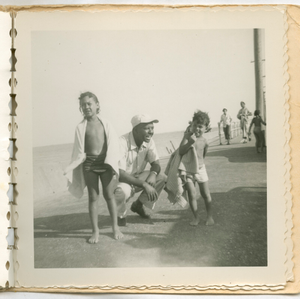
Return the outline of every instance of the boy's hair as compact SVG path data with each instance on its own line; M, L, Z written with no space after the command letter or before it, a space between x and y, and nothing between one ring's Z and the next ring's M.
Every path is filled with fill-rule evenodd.
M205 125L207 129L208 127L209 129L210 119L208 113L200 111L201 110L196 110L198 111L195 111L192 121L197 123L198 124Z
M94 99L95 103L98 103L99 105L99 101L95 94L94 94L91 92L83 92L85 93L81 93L78 99L79 99L79 109L82 114L81 103L81 99L82 101L85 97L92 98ZM96 113L98 114L100 112L100 108L97 108L97 109Z
M256 116L260 115L260 110L255 110L254 112L254 116Z
M243 102L242 100L240 103L241 106L242 103L245 104L244 100Z

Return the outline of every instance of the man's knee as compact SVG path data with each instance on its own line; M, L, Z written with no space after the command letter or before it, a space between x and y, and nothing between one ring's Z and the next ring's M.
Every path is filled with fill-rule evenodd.
M157 175L156 182L159 183L164 183L162 184L166 183L167 179L167 176L165 174L161 174L161 173Z
M131 194L131 186L127 184L123 183L119 183L117 187L114 192L115 198L118 203L124 202L125 201L130 198Z

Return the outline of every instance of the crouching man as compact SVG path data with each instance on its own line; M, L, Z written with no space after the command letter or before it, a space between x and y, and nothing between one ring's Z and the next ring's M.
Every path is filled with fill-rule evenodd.
M118 222L119 226L126 226L126 213L127 211L126 204L133 195L138 192L142 192L136 201L131 204L131 211L136 213L141 217L145 219L150 219L150 215L145 210L144 206L148 208L153 209L158 198L165 185L166 177L164 174L160 174L161 169L155 144L152 138L154 131L154 123L158 123L158 120L154 119L147 115L134 115L131 121L132 125L132 131L120 137L120 157L119 168L120 174L119 179L119 183L115 191L115 197L118 208ZM148 162L151 165L150 170L145 170Z

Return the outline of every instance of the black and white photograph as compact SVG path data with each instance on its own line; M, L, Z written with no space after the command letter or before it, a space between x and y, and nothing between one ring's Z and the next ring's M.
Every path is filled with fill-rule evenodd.
M270 53L272 31L264 26L243 24L240 16L231 22L229 12L221 17L229 22L228 26L205 25L205 13L196 27L197 12L193 12L190 17L184 12L142 13L138 14L102 12L95 14L75 12L72 18L63 13L45 14L45 21L60 24L64 18L64 27L30 30L30 46L26 53L30 58L30 104L26 109L32 114L27 126L32 129L27 150L31 155L28 173L31 177L32 212L33 271L85 269L109 271L134 270L142 274L153 269L169 271L192 268L201 276L210 271L208 277L213 277L216 268L226 278L226 271L244 271L252 275L252 281L261 280L253 271L272 271L276 253L284 252L284 241L275 239L283 235L283 226L276 238L272 224L282 217L281 203L275 197L276 187L270 190L270 175L276 176L274 183L283 179L273 162L282 158L273 146L277 120L282 123L283 110L273 108L279 106L270 90L275 84L274 75L281 80L284 73L278 71L278 77L268 63L274 59ZM182 26L188 17L193 26ZM43 15L39 14L36 22L43 23ZM245 11L245 18L251 16L251 11ZM284 263L284 256L275 260ZM157 26L156 20L162 21L163 25ZM284 134L278 130L278 139Z
M123 31L85 32L36 32L32 33L33 116L33 143L35 268L124 267L166 267L267 266L267 206L266 161L267 153L265 139L266 123L264 81L263 29L241 30ZM55 116L45 118L45 114Z

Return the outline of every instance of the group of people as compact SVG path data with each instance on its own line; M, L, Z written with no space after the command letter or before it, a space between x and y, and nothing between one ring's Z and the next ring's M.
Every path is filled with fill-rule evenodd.
M240 121L240 127L242 131L243 137L240 143L247 143L248 140L251 141L251 129L254 124L254 128L253 132L256 139L256 147L257 153L261 153L266 146L265 141L265 133L261 124L266 125L266 124L260 115L260 110L254 110L254 117L251 122L248 130L248 126L249 116L253 116L246 106L245 102L240 102L241 108L238 113L237 117ZM231 135L230 131L232 119L228 113L226 108L224 107L220 122L223 126L224 135L228 145L230 144Z
M102 117L99 117L100 105L96 96L90 92L80 94L79 101L79 106L84 118L76 127L74 144L71 162L65 170L65 174L68 180L68 189L76 198L81 198L85 187L87 186L89 202L89 212L92 228L92 235L89 240L90 243L97 243L99 238L98 217L97 203L100 195L99 178L101 182L103 196L106 201L112 222L113 235L116 240L124 236L118 227L126 226L127 202L138 192L142 192L139 196L131 205L130 210L146 220L152 217L147 213L145 207L153 209L160 194L165 187L167 179L166 175L162 173L158 155L153 138L154 124L160 121L147 115L142 114L136 115L131 119L132 131L118 138L111 124ZM210 120L207 113L200 111L196 111L192 121L186 130L178 150L180 158L191 154L195 162L196 169L187 168L186 172L180 172L182 183L187 194L193 216L190 224L194 226L199 223L199 217L197 209L197 201L195 183L199 185L200 192L205 202L207 214L206 225L214 225L212 214L212 201L208 185L208 178L204 163L204 159L207 152L208 144L203 134L209 126ZM150 169L145 171L147 163L151 164Z

